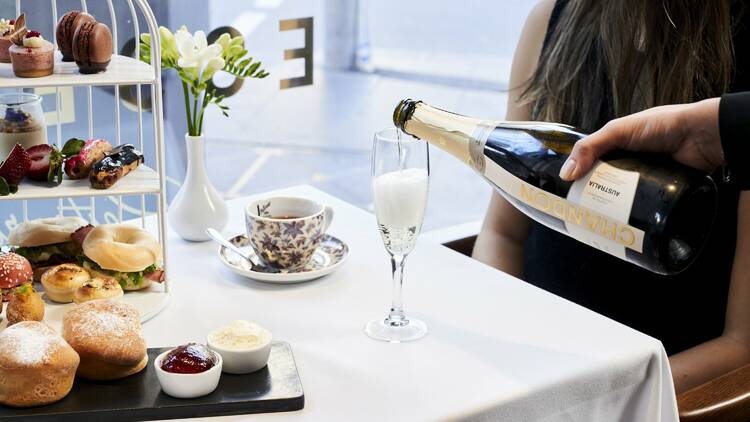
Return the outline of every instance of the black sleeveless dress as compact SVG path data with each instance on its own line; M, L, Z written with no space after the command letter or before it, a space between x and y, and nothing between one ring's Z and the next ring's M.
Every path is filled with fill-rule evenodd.
M738 186L725 182L719 173L714 178L719 188L719 204L718 216L705 249L690 268L678 275L666 276L655 274L590 247L534 222L525 246L524 263L526 281L661 340L670 355L719 336L723 331L729 284L735 250L739 193ZM731 88L732 92L750 90L750 45L747 41L750 36L750 20L746 11L739 22L734 36L735 60L735 73ZM558 0L550 19L545 47L564 7L568 0ZM610 120L613 116L602 116L601 123Z

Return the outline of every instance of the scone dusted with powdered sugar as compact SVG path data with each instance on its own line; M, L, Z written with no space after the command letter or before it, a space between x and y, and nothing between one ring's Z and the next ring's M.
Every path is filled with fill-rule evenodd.
M49 404L64 398L71 390L79 363L79 356L61 336L43 323L34 321L24 321L13 325L0 332L0 404L15 407L27 407Z
M145 368L148 362L148 357L145 341L142 336L139 312L132 306L124 303L107 300L95 300L75 306L63 317L63 337L81 357L81 362L78 368L78 376L94 380L112 380L122 378L139 372Z

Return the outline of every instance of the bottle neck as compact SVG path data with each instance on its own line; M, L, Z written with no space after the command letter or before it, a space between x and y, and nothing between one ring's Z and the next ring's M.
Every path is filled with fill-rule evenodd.
M493 122L459 115L435 108L419 101L403 100L394 112L394 122L398 128L410 135L423 140L447 152L472 167L483 167L482 150L484 145L475 145L481 131L494 128L499 122Z
M428 142L449 153L463 162L481 171L484 167L484 144L490 134L495 128L504 129L510 143L518 144L524 139L531 139L558 153L569 154L574 143L586 134L571 126L546 122L500 121L485 120L468 117L438 109L420 101L403 100L394 111L394 124L404 132Z

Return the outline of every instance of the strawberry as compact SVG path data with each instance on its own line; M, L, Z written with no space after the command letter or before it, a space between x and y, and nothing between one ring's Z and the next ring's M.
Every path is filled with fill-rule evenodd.
M62 180L61 174L63 158L61 154L56 147L45 144L31 146L27 151L31 160L31 165L27 175L31 180L47 181L51 183L59 184Z
M6 158L0 165L0 176L3 177L9 186L17 186L27 173L31 165L31 161L29 155L20 144L16 144Z

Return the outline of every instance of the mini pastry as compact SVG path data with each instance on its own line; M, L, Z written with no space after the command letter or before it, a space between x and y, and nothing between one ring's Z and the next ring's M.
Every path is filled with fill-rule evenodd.
M11 63L9 52L9 48L13 43L11 39L11 36L14 31L15 20L0 19L0 62L5 63Z
M144 369L148 362L148 358L145 341L141 335L140 317L138 311L130 305L108 300L94 300L76 306L63 317L63 337L80 355L81 361L78 371L78 376L94 380L112 380L122 378L139 372Z
M102 159L93 165L89 177L92 188L99 189L106 189L112 186L119 180L138 167L144 160L143 154L130 144L125 144L115 148Z
M41 282L49 299L59 303L72 303L75 291L91 279L90 273L86 269L74 264L62 264L51 268L41 275Z
M43 323L32 321L23 321L7 328L0 333L0 404L15 407L26 407L44 405L58 401L66 396L71 390L79 362L79 356L64 339Z
M67 158L65 164L65 173L72 179L81 179L89 176L92 166L97 162L103 159L106 155L112 151L112 145L107 141L103 139L92 139L85 141L78 154Z
M74 292L73 302L78 304L93 300L106 299L117 299L123 297L124 292L117 280L112 277L98 275L85 283Z
M97 73L105 71L111 59L113 50L112 35L106 24L87 21L78 26L74 34L72 46L74 59L79 68L80 73L86 74Z
M25 24L25 18L23 14L16 21L15 30L11 37L13 44L9 49L14 74L19 77L32 78L46 76L53 73L54 63L54 47L51 43L43 39L40 33L36 31L28 31Z
M25 258L15 253L0 253L0 292L2 292L2 301L8 301L12 295L12 289L18 286L31 282L33 276L33 272L29 261Z
M56 35L57 44L62 54L64 62L70 62L74 61L73 50L73 40L76 29L84 22L95 22L94 17L87 13L79 11L69 11L61 17L57 24Z
M9 302L6 314L9 326L24 321L42 321L44 317L44 313L45 309L43 301L38 293L34 291L31 283L27 283L15 288Z

